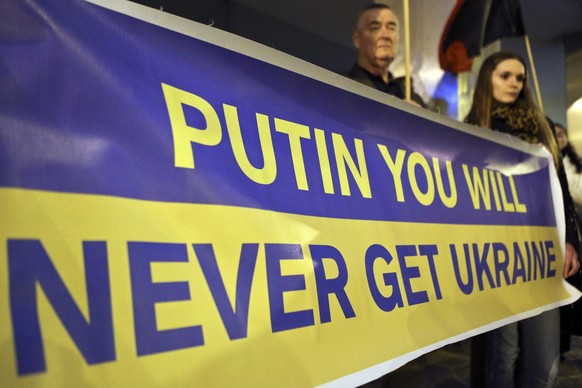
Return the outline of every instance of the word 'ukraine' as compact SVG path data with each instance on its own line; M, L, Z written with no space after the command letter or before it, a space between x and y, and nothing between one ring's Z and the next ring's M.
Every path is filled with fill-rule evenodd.
M201 292L210 294L215 308L229 340L247 339L251 296L257 277L266 278L266 293L272 333L332 323L331 300L340 305L333 319L352 319L365 313L366 309L354 304L348 292L362 286L367 287L370 300L380 311L387 313L445 299L439 276L450 277L451 273L437 274L438 263L444 263L454 274L459 290L466 295L473 293L477 282L478 291L555 277L557 264L552 240L540 242L467 244L439 248L436 244L382 246L378 244L369 245L359 258L347 258L335 247L328 245L275 244L242 243L239 258L217 258L213 244L127 242L127 257L129 265L136 351L138 357L206 345L203 324L160 330L158 323L160 312L156 307L163 303L191 301L199 297L191 295L191 283ZM10 306L18 373L24 375L47 371L38 304L40 288L88 365L116 360L116 351L109 266L120 261L109 259L106 241L83 241L83 254L88 312L86 319L39 239L9 239L7 243ZM200 280L155 282L155 266L189 262L192 256L196 258L206 285L202 291ZM293 309L286 304L288 292L317 303L313 308ZM218 263L226 260L236 264L236 284L226 283ZM282 269L291 262L309 262L311 267L302 274L288 274ZM359 274L349 274L348 262L358 264L350 270L363 273L364 284L357 283L350 285L350 279L360 279ZM264 261L266 273L256 274L258 260ZM308 288L306 280L312 275L315 289ZM214 327L218 322L205 323Z

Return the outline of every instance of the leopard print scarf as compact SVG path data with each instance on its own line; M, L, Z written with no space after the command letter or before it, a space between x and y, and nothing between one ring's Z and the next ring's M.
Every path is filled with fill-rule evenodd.
M518 137L527 142L534 144L541 142L541 134L534 110L520 104L507 105L494 102L492 109L492 117L503 120L510 128L510 134Z

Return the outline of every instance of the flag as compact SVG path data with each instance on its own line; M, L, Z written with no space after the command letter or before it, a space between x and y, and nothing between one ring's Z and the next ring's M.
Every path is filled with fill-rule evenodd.
M474 57L479 55L482 47L500 38L525 35L525 30L522 19L519 0L458 0L450 15L443 31L439 45L439 60L441 68L454 74L464 71L470 71Z

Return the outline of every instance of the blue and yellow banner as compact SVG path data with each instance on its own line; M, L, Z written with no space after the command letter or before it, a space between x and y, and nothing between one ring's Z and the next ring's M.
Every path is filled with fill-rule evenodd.
M289 56L221 31L126 1L83 0L3 0L0 17L0 375L5 386L145 387L164 386L355 386L370 381L433 349L576 300L580 295L562 279L564 224L560 187L548 152L510 137L463 124L413 106Z

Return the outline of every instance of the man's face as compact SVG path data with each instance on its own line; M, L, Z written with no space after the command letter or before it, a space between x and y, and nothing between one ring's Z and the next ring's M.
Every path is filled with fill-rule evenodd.
M354 46L359 50L358 63L367 70L379 75L386 72L396 55L399 35L398 28L398 20L392 11L388 9L375 9L367 11L360 17L357 28L353 35Z

